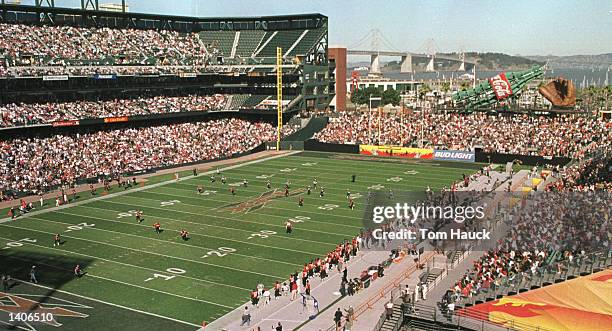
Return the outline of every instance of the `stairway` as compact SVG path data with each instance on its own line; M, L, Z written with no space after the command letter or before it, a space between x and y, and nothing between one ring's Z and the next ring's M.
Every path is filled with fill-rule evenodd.
M391 317L385 320L385 321L379 330L382 331L394 331L399 330L400 327L402 323L403 315L401 307L401 305L395 304L393 308L393 313Z

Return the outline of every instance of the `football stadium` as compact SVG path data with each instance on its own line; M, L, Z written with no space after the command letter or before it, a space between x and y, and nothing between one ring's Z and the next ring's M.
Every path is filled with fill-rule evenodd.
M228 15L205 15L178 2L169 15L161 1L74 1L67 5L52 0L0 1L0 330L277 330L369 331L430 330L506 330L537 331L612 330L612 165L611 54L597 54L596 42L590 56L523 56L502 54L493 42L488 51L473 52L447 46L439 48L431 38L422 45L410 45L391 22L399 14L382 7L371 12L387 30L367 20L353 31L337 31L338 24L357 24L362 15L342 9L340 4L303 4L262 6L252 15L250 1L206 4ZM420 32L419 23L438 18L426 15L402 22ZM418 9L414 2L389 2L400 10ZM475 23L483 32L491 27L489 21ZM529 45L532 35L512 36ZM595 8L574 1L586 14ZM612 32L610 24L598 27L606 35ZM548 55L556 48L543 42ZM246 8L226 8L241 2Z

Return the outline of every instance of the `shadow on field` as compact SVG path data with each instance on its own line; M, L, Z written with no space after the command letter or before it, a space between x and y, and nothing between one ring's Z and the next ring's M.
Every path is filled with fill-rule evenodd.
M88 265L92 263L94 259L86 258L78 258L60 255L25 252L10 249L0 251L0 275L9 275L11 279L8 284L8 290L5 291L4 286L0 287L0 299L12 294L15 290L19 291L20 284L31 279L30 273L34 265L35 275L38 284L51 288L36 299L36 303L19 306L24 309L19 311L21 313L26 313L34 311L38 309L40 304L44 304L55 295L55 290L60 288L70 281L78 281L78 277L74 274L74 268L78 263L84 271L80 277L84 277ZM17 324L4 326L9 330L16 330L20 326Z

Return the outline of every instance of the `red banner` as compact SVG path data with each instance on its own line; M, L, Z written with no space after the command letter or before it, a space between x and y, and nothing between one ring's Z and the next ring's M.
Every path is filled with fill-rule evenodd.
M495 76L489 79L490 86L491 86L496 96L497 100L502 100L512 95L513 93L509 82L504 72L500 74Z

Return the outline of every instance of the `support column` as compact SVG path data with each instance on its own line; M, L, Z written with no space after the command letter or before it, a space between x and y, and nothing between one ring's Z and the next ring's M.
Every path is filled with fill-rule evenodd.
M412 71L412 55L407 53L406 55L402 56L401 64L400 73L411 73Z
M372 53L371 58L370 74L380 74L382 73L380 68L379 55L377 54L373 54Z

